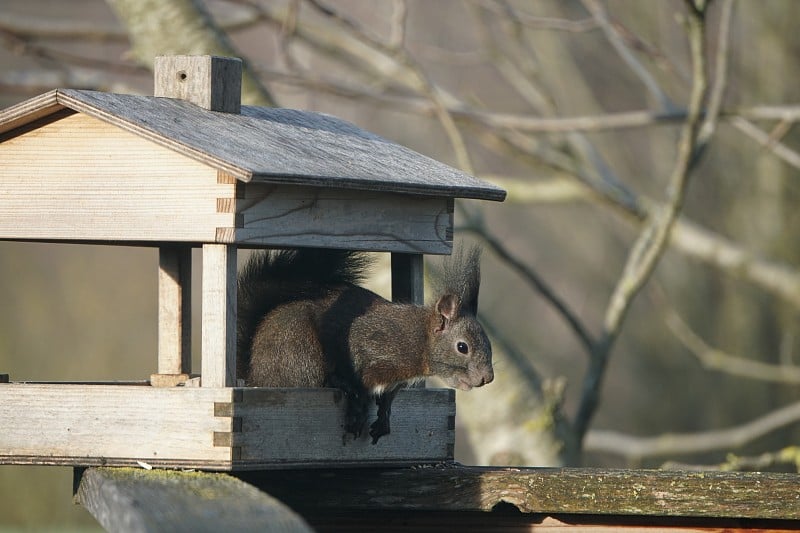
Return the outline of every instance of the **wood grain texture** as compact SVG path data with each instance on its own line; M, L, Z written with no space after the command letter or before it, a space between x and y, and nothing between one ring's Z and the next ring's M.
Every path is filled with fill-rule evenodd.
M407 469L294 470L238 474L244 479L268 492L306 515L334 512L341 513L375 511L425 511L486 512L501 506L512 506L523 513L581 515L737 518L780 520L800 520L800 475L773 473L692 472L558 468L501 468L450 466Z
M344 400L340 391L333 389L255 389L243 388L241 401L232 404L233 416L241 419L241 431L232 434L232 445L241 448L241 460L235 463L241 467L275 467L280 464L310 466L332 463L340 465L351 464L394 465L427 463L453 460L455 406L454 391L448 389L400 390L393 404L391 422L391 434L381 438L377 444L372 445L366 433L357 440L343 430ZM375 420L376 411L373 405L369 415L369 422Z
M332 389L278 389L186 387L160 388L143 385L116 385L11 383L0 386L0 464L28 464L84 466L132 466L141 462L155 467L204 469L229 471L296 466L401 466L453 460L455 394L450 390L403 390L395 401L392 418L392 433L373 446L366 435L357 441L343 431L344 406L340 392Z
M4 109L0 109L0 134L11 131L16 128L35 121L61 110L65 108L57 100L57 90L53 90Z
M148 463L174 465L181 462L204 461L221 463L230 459L230 449L213 447L213 432L231 431L231 418L214 417L214 403L231 401L231 391L222 389L184 388L158 388L145 386L28 384L11 383L0 385L0 463L69 464L102 464L106 462L133 464L138 460Z
M158 373L163 374L191 374L191 248L187 246L164 246L159 247L158 300L159 309L158 318Z
M143 241L214 241L218 226L234 226L235 214L217 212L217 198L235 196L235 185L217 183L217 171L202 164L96 119L78 113L42 126L35 130L0 143L0 185L4 192L0 205L0 238Z
M239 113L241 105L242 63L241 59L206 55L200 56L176 55L172 56L157 56L154 61L154 96L180 99L190 102L207 110L228 113Z
M182 100L65 89L60 89L57 94L59 104L102 120L246 181L379 191L436 196L474 198L500 201L506 197L504 190L331 116L296 110L242 106L240 115L211 113Z
M242 217L243 226L235 231L235 241L242 245L305 246L426 253L450 253L452 246L452 212L446 199L437 197L425 197L362 191L347 191L312 187L276 186L249 182L244 188L244 198L237 200L238 212Z
M123 468L91 468L82 473L76 494L76 501L87 509L106 530L135 533L156 532L221 532L225 531L246 532L255 531L296 532L308 532L313 531L300 516L282 503L250 485L228 475L197 472L185 472Z
M201 366L201 383L203 387L233 387L236 383L235 373L236 369L237 277L237 250L235 246L219 244L204 244L202 251L203 269L202 273Z

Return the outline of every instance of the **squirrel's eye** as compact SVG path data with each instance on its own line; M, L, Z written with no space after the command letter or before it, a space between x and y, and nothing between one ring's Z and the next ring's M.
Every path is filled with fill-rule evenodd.
M466 355L469 351L469 347L466 342L460 341L459 341L456 346L457 350L462 354Z

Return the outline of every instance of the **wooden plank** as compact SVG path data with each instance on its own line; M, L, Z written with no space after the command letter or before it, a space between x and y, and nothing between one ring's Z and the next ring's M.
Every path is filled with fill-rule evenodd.
M159 271L158 275L159 297L158 334L158 373L169 375L187 375L191 372L191 248L187 246L161 246L159 250Z
M454 391L447 389L405 390L399 392L393 404L391 422L391 434L381 438L374 446L366 432L357 441L343 430L344 401L340 391L333 389L257 389L243 388L241 401L233 403L233 417L241 419L241 431L232 434L232 445L240 447L242 456L235 463L236 468L274 468L281 465L319 466L328 464L399 465L430 463L453 460L455 402ZM370 422L375 419L376 411L373 405L368 418Z
M307 246L420 253L448 254L452 247L452 210L447 199L439 197L423 197L385 193L328 189L313 187L279 186L250 183L245 186L244 197L238 201L238 212L243 218L243 226L235 231L235 242L245 245L267 245L276 247Z
M313 531L300 516L278 500L235 478L224 474L217 474L124 468L91 468L82 473L76 495L77 502L87 509L106 530L136 533L169 531L174 532L220 532L225 531L248 532L274 531L279 532L308 532Z
M218 198L235 198L235 184L217 183L217 171L148 141L93 118L75 114L45 125L35 130L0 143L0 185L4 192L0 205L0 238L15 239L110 240L133 241L189 241L214 242L218 227L234 226L235 214L217 212Z
M501 201L506 197L504 190L331 116L297 110L242 106L240 115L211 113L180 100L65 89L58 92L59 103L72 109L98 118L246 181L253 180L266 183L304 185L342 189L355 189L430 196L474 198Z
M235 246L219 244L204 244L203 248L202 301L202 310L201 383L203 387L233 387L236 383L236 357L237 289L236 285L237 273L237 251Z
M5 109L0 110L0 134L7 132L40 119L63 109L63 106L58 103L56 89L27 100Z
M156 56L154 63L154 96L182 99L208 110L236 114L240 113L241 101L242 62L239 58L232 58L206 55L200 56L177 55L173 56Z
M250 470L258 468L284 468L288 466L395 466L452 461L453 455L455 405L452 390L424 390L402 391L395 401L392 418L392 434L382 438L377 445L372 445L366 435L356 441L343 430L343 403L340 392L332 389L217 389L205 387L156 388L144 385L112 385L11 383L0 386L0 464L24 464L86 466L128 466L142 463L156 467L199 468L210 470Z
M503 507L527 513L567 515L694 517L780 520L800 520L800 475L784 473L690 472L564 468L506 468L446 466L425 468L376 470L347 469L270 471L236 474L263 489L305 515L334 512L341 513L376 511L421 511L484 512Z
M24 384L11 383L0 386L0 464L135 464L138 460L149 464L171 466L209 463L223 468L230 458L230 448L213 447L213 433L231 431L232 418L215 416L215 404L231 401L231 391L222 389L184 388L156 388L148 386Z
M511 509L499 509L491 512L473 511L375 511L315 513L303 513L304 518L315 531L330 533L373 532L415 532L422 531L463 532L479 532L594 533L655 533L662 531L689 533L771 533L794 532L800 530L800 525L796 521L702 517L696 518L648 516L568 515L546 515L515 512Z

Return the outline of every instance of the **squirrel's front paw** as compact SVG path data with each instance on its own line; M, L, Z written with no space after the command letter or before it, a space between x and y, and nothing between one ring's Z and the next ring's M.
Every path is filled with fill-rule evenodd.
M388 418L383 418L379 417L370 427L370 431L369 433L372 438L372 444L375 445L382 436L390 434L390 427Z
M344 428L346 433L352 434L356 440L361 436L367 420L367 414L366 407L358 402L354 402L349 404L345 414Z

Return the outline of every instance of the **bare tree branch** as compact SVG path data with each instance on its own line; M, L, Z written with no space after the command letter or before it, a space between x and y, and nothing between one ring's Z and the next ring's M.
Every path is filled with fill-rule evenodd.
M627 65L641 81L658 103L659 108L669 110L673 109L673 104L650 73L637 59L617 30L610 21L607 13L598 0L582 0L584 7L590 12L610 43Z
M588 330L567 305L543 279L540 275L513 254L476 219L468 217L468 224L458 229L462 231L468 231L480 237L485 244L500 258L508 265L516 271L547 300L567 323L576 335L587 352L590 353L594 346L595 342Z
M625 457L634 460L640 460L645 458L660 457L734 449L745 445L772 432L800 421L800 401L780 408L747 423L730 428L696 433L669 433L652 437L640 437L607 430L590 430L586 436L584 447L586 451L606 453Z
M527 14L514 8L504 1L492 0L471 0L475 3L497 14L505 15L514 19L526 28L534 30L552 30L578 33L596 29L597 23L594 19L590 18L575 21L571 20L546 17L539 17Z
M750 379L787 384L800 384L800 367L784 365L774 365L755 360L732 355L710 346L686 324L684 320L672 308L665 311L667 324L676 337L700 362L706 368Z
M675 166L669 179L667 189L667 201L654 212L631 249L621 277L612 294L606 311L603 334L593 349L589 365L584 378L581 398L574 423L578 445L582 442L598 404L601 385L613 345L621 329L622 324L632 301L649 278L665 249L673 225L682 207L687 183L696 155L698 135L701 118L701 112L707 92L705 46L705 11L689 8L688 30L693 70L693 79L688 108L688 117L682 129Z

